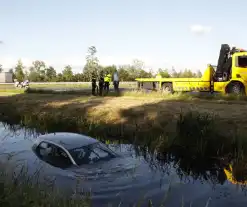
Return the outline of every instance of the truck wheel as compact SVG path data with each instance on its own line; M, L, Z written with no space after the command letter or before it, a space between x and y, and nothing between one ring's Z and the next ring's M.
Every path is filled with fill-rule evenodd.
M173 88L171 83L165 83L163 84L162 85L162 92L170 94L173 93Z
M232 83L229 87L228 93L238 95L244 95L245 91L244 86L240 83Z

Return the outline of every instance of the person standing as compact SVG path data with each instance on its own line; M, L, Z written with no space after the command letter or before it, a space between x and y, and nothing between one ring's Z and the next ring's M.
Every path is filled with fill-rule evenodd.
M96 82L96 78L92 78L92 95L94 95L95 97L96 93L96 89L97 85Z
M104 78L104 90L106 91L106 95L109 91L109 88L111 80L111 75L108 73L107 72Z
M92 95L94 95L95 97L96 93L97 84L96 81L96 75L93 71L92 76Z
M99 82L99 95L102 96L103 95L104 83L104 77L103 72L100 73Z
M115 92L118 92L119 88L119 79L117 70L116 69L113 75L113 80L114 88Z

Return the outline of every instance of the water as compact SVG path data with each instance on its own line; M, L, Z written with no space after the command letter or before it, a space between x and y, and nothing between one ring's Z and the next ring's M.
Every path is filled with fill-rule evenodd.
M121 206L128 206L129 203L137 202L138 198L145 197L152 200L156 207L165 198L165 206L192 206L201 207L210 206L218 207L221 206L227 207L234 206L246 206L247 200L245 189L237 186L228 181L223 168L221 168L218 161L207 163L208 162L198 163L190 157L186 157L178 152L177 154L168 154L164 156L149 153L147 149L138 147L131 144L110 144L107 146L125 157L107 163L102 163L96 166L92 166L82 167L78 169L63 169L52 166L40 160L31 149L32 146L39 134L23 129L13 130L0 123L0 133L1 139L0 144L1 156L1 160L8 159L9 153L16 153L7 163L15 163L21 161L27 163L30 173L34 173L41 165L45 175L56 178L56 185L66 193L74 189L78 178L84 180L79 188L92 189L93 203L96 206L104 206L108 203L118 204L120 200L123 202Z

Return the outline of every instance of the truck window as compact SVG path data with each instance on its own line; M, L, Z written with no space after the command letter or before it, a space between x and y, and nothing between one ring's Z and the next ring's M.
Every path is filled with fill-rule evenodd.
M241 67L246 68L247 66L247 56L239 56L238 59L238 67Z

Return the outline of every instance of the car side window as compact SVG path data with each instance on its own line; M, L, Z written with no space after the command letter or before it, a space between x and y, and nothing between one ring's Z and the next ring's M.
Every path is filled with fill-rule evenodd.
M49 143L43 142L42 142L37 146L36 151L38 154L39 155L43 157L43 158L48 157L50 156L52 149L51 151L51 146L49 146Z
M37 146L38 152L36 152L40 155L43 160L54 166L59 167L67 167L71 165L72 165L72 163L67 153L61 148L60 147L50 143L45 142L41 142L43 143L40 143L38 147Z

